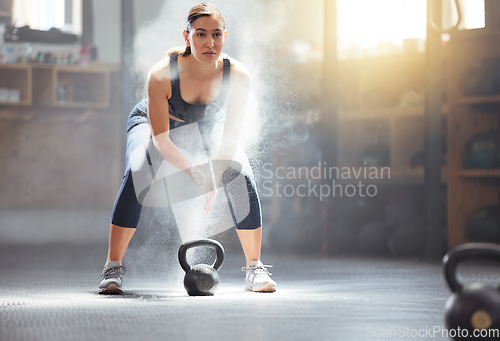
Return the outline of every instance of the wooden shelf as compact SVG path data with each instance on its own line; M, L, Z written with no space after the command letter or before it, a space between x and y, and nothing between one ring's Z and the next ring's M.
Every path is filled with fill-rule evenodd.
M14 69L19 70L19 69L23 70L31 68L31 64L13 63L0 63L0 69Z
M85 66L72 65L31 64L34 76L33 88L34 94L34 103L38 105L65 108L105 108L109 106L110 100L110 73L118 70L117 66L108 64L99 63Z
M398 107L378 108L370 108L350 109L346 109L340 110L339 119L344 120L356 120L377 119L406 117L417 116L423 116L425 112L424 107L414 107L402 108Z
M53 69L67 71L81 72L85 73L86 72L101 72L105 71L116 72L120 71L119 65L115 64L107 63L93 63L86 65L79 65L75 64L71 65L64 65L41 63L32 63L25 65L29 65L33 68L42 69ZM1 65L14 65L14 66L19 64L0 64Z
M423 184L424 182L424 167L414 167L416 168L406 167L397 168L388 166L386 167L375 167L377 170L377 174L381 174L385 177L373 179L368 178L336 179L339 183L351 183L358 182L380 184L402 183ZM442 167L442 183L447 183L448 173L447 167ZM354 167L344 166L348 168L352 168L357 171L362 167ZM369 174L372 167L367 167L367 173ZM341 169L344 167L339 167L337 168Z
M17 91L16 100L3 100L12 95L4 93L0 101L0 105L5 106L27 106L32 104L32 67L28 64L0 64L0 88L9 90L10 91Z
M109 104L105 103L99 103L81 102L71 101L68 101L64 102L56 102L52 105L55 107L66 108L96 108L94 109L103 108L107 108Z
M406 167L391 169L391 179L396 180L407 180L420 183L424 183L424 178L425 174L424 167L416 167L414 168ZM448 175L448 171L447 167L442 167L441 174L441 179L443 183L447 182Z
M0 68L0 88L19 89L21 93L20 101L3 101L0 97L0 106L28 106L33 104L38 105L65 108L107 108L110 103L110 74L119 70L117 65L98 63L85 66L75 65L29 64L11 64L1 63Z
M492 178L499 177L500 179L500 169L469 169L465 170L466 169L459 171L459 176L463 177L472 178Z
M4 101L0 101L0 106L29 106L33 103L30 101L25 100L23 101L16 102Z
M413 107L408 107L404 108L400 107L374 108L345 109L339 109L339 120L358 120L381 119L403 119L411 117L419 117L425 115L425 106L417 106ZM449 113L448 105L443 104L441 112L444 116Z
M4 11L0 11L0 17L11 17L11 14L8 12Z
M465 104L463 105L470 104L470 105L479 104L500 103L500 95L495 95L491 96L467 96L461 97L457 99L458 104Z
M85 108L83 107L101 108L109 106L109 92L110 90L109 71L81 68L65 68L57 67L53 69L53 80L52 102L53 106ZM59 89L64 88L65 95L64 98L60 98Z
M493 48L500 37L498 33L487 33L483 30L472 32L463 31L452 33L449 45L450 50L448 66L448 99L450 103L450 110L453 114L448 116L448 162L450 169L448 183L448 245L451 247L469 242L467 235L467 228L470 216L480 208L498 204L500 189L500 169L463 169L467 143L475 136L499 126L500 118L496 110L480 110L480 105L500 105L500 94L488 96L465 96L464 91L464 85L470 71L480 61L499 57L499 49Z

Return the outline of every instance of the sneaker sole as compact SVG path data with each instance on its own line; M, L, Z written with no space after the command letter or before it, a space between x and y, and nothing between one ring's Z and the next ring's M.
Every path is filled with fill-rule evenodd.
M99 291L98 290L98 294L110 294L108 295L115 294L121 294L123 293L122 289L118 288L115 284L112 284L107 287Z
M275 292L276 290L275 286L270 283L268 283L263 286L259 288L254 288L250 286L247 285L245 288L246 291L259 292Z

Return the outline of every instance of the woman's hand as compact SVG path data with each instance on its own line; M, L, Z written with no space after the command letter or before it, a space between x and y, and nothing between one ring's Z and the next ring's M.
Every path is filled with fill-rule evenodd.
M204 204L205 211L207 214L211 212L212 208L216 198L218 192L216 188L214 186L214 189L206 194L205 197L205 206Z
M206 193L205 198L205 203L204 208L207 215L211 211L216 198L218 192L213 177L210 167L201 167L198 165L191 168L190 167L189 174L191 178L199 188L203 190L204 193ZM205 172L201 169L204 168Z
M199 168L199 165L198 165L191 167L189 170L189 174L191 178L194 182L199 188L203 188L205 183L206 183L205 175L203 173Z

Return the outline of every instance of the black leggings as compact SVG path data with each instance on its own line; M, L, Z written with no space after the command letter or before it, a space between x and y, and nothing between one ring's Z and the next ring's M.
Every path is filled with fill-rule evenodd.
M123 177L120 188L113 207L111 219L111 223L117 226L129 228L136 228L141 214L143 200L148 191L148 186L143 184L134 183L134 179L141 179L134 175L134 171L137 167L137 151L144 151L146 155L143 155L140 159L142 164L148 162L151 166L151 157L159 158L159 154L153 148L143 149L139 148L151 140L151 136L149 124L145 122L131 127L127 133L126 160L126 170ZM232 191L232 188L236 189L236 181L225 186L224 191L220 191L218 195L225 195L229 205L234 224L237 229L256 229L262 225L260 200L256 191L256 185L253 177L246 175L241 175L240 187L246 187L245 196L244 200L238 200L235 195L241 197L242 191L236 190ZM234 212L245 212L243 216ZM145 165L146 168L150 169L149 165ZM249 206L247 207L237 207L239 206ZM149 155L154 153L158 155Z

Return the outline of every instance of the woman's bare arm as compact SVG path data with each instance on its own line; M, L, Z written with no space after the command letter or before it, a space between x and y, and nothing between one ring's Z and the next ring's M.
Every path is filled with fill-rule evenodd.
M148 76L148 85L147 89L148 97L148 114L153 136L153 144L166 161L170 163L180 170L191 176L192 175L190 169L194 166L192 162L186 158L172 141L169 136L170 127L169 120L169 110L168 99L171 95L171 91L169 65L169 59L165 58L152 68Z

